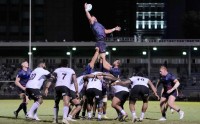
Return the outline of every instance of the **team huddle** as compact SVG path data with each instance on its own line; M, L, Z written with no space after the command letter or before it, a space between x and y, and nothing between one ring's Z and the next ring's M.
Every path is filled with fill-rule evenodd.
M87 2L84 6L85 8L86 16L89 20L90 26L95 36L97 41L95 46L95 52L90 62L86 66L82 74L78 77L73 69L68 67L65 61L61 62L60 66L51 73L46 69L45 61L38 63L38 67L33 70L29 69L27 60L22 62L22 69L18 72L15 83L18 87L18 91L22 99L22 103L20 104L18 109L13 113L17 119L19 111L23 109L24 113L28 119L36 120L40 120L37 114L39 107L43 102L43 95L40 90L44 90L44 95L47 96L49 91L50 86L54 83L54 95L54 100L53 123L58 123L59 102L62 98L64 104L63 109L63 116L62 123L67 124L71 121L77 121L81 112L83 117L89 120L95 117L95 113L91 113L95 111L98 110L97 121L102 121L102 116L107 119L106 112L107 95L108 85L114 93L112 100L112 106L116 111L118 115L116 119L120 121L125 121L128 116L123 107L125 102L129 99L129 106L132 117L133 122L139 121L143 121L146 111L148 107L148 101L150 94L150 90L152 90L154 95L160 100L160 105L162 116L159 120L164 122L166 119L166 113L168 106L179 113L181 120L184 116L184 112L178 107L174 104L175 100L177 96L177 89L180 84L174 75L168 72L165 66L160 66L160 79L155 88L153 84L148 78L144 77L143 73L139 72L134 75L126 80L120 79L120 60L116 59L111 65L106 59L106 43L104 42L106 35L115 31L119 31L122 29L118 26L112 29L105 29L104 26L99 23L95 17L90 15L89 11L87 9ZM138 118L135 111L136 111L135 105L138 98L142 99L143 103L140 117ZM163 88L162 93L160 98L157 93L157 89L160 84L163 84ZM35 101L27 113L27 104L30 98Z

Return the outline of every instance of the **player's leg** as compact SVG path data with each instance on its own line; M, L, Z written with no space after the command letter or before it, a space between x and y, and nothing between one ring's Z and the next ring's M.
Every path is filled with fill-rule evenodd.
M92 117L95 118L97 107L97 101L96 103L95 98L93 98L93 102L92 109L93 110Z
M122 115L121 118L119 118L121 122L122 118L123 120L122 116L124 116L124 119L127 117L128 117L126 112L124 110L120 105L121 103L121 101L118 97L114 96L112 102L112 107L115 108L119 113L120 111L120 115Z
M166 119L166 110L167 98L165 97L161 97L160 102L160 106L162 117L158 120L162 121L165 121Z
M71 100L73 101L72 102L75 106L75 108L69 113L71 114L69 114L67 119L70 121L77 121L73 119L72 119L75 115L78 111L79 112L80 109L81 111L81 107L80 100L76 98L75 98Z
M103 98L103 118L108 119L108 117L106 115L107 106L107 102L108 100L107 95L104 95Z
M130 92L129 101L129 106L132 116L132 121L133 123L137 121L137 117L135 107L135 105L140 93L140 89L139 91L140 87L140 85L137 85L133 87Z
M83 99L85 99L83 102L82 113L82 117L85 118L86 111L87 107L87 100L86 96L83 96Z
M87 101L87 109L88 119L90 120L92 117L92 112L91 112L93 104L94 93L92 87L91 89L87 89L86 91Z
M41 93L39 89L26 89L26 90L28 93L30 98L34 100L34 102L27 114L27 117L31 119L33 119L40 120L38 119L37 114L37 110L42 103L43 103L43 99ZM36 116L37 118L35 118Z
M102 111L103 104L103 100L102 91L98 90L95 90L95 100L97 104L98 110L98 114L97 121L101 121L101 118L103 110Z
M59 94L59 91L58 93L55 87L54 101L54 108L53 112L54 118L53 119L53 123L58 123L58 118L59 106L60 100L62 96L63 95Z
M99 55L99 48L97 46L95 49L96 51L91 60L89 64L92 69L94 68L94 65Z
M25 97L25 94L24 93L20 93L19 95L21 100L22 98L22 103L21 103L16 111L14 111L15 118L19 117L18 116L18 113L24 108L25 109L24 105L25 107L26 105L25 101L24 103L25 99L24 101ZM25 114L26 116L26 113Z
M168 101L168 105L173 109L179 113L180 117L180 119L183 119L184 115L184 113L181 109L180 111L180 108L175 105L175 101L176 97L174 95L170 95Z
M139 120L139 121L143 121L145 113L148 107L149 93L149 88L145 87L146 86L141 86L141 89L142 93L141 97L143 101L143 104L140 117Z
M63 96L63 105L64 103L63 112L63 118L62 123L68 124L67 118L69 111L69 103L70 99L68 95L64 95L66 96Z

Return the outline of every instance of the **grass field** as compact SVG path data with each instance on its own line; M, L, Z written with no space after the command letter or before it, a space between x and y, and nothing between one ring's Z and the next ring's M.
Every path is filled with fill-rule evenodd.
M169 110L167 113L167 121L163 122L156 121L161 117L159 105L159 102L155 101L150 101L149 103L149 107L145 115L145 118L143 122L137 122L135 123L142 124L200 124L200 102L177 102L177 105L181 107L181 109L185 112L185 116L183 120L179 120L179 116L177 113L171 114ZM38 111L38 115L41 120L40 122L33 121L29 120L26 120L22 110L19 114L18 120L14 118L13 111L17 108L20 103L20 100L0 100L0 124L45 124L52 123L53 113L53 104L54 104L53 100L44 100L44 102L40 107ZM126 124L130 124L131 122L131 115L128 106L128 102L126 102L125 106L125 110L129 115L127 122L120 122L112 119L117 116L115 111L114 110L110 105L111 102L109 100L108 104L107 115L109 119L98 122L94 119L90 121L86 120L79 120L76 122L70 122L70 124L99 124L97 123L106 124L115 124L119 123ZM140 112L142 103L141 101L138 101L136 107L137 116L140 116ZM59 123L61 123L62 117L62 110L60 109L59 114ZM29 109L33 102L34 101L30 101L28 106L28 110ZM62 108L62 104L60 104L60 108L61 108Z

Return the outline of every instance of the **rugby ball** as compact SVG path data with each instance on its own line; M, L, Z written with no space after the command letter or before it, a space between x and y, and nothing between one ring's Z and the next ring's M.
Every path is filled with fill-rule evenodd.
M86 11L91 11L92 7L92 4L87 4L86 9Z

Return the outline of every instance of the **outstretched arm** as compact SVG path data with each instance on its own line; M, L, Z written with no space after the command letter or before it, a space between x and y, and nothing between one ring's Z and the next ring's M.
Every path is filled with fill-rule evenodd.
M121 27L117 26L115 28L109 29L105 29L105 33L108 34L109 34L115 31L120 31L121 29Z
M131 84L131 80L127 79L129 80L117 82L112 83L113 87L115 85L119 85L126 86L130 84Z
M158 99L159 100L160 99L157 93L157 89L156 89L153 84L149 79L148 84L154 93L155 95Z
M102 52L101 57L103 61L103 66L106 70L110 71L111 67L112 67L107 61L105 57L106 55L107 54L103 53Z
M94 65L98 57L99 53L99 48L97 46L96 49L95 47L96 51L92 58L92 59L89 64L92 69L94 68Z
M87 11L86 7L87 9L87 3L85 3L84 6L86 14L86 16L88 19L90 24L93 24L94 22L92 19L92 17L89 12L90 11Z

